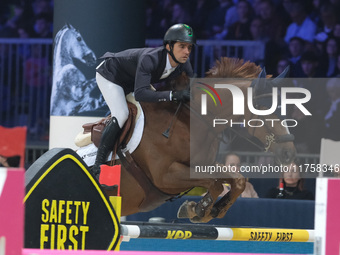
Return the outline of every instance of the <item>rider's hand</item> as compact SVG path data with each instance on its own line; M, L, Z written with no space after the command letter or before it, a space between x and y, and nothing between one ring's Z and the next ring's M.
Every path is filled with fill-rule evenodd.
M186 102L190 100L190 90L180 90L178 91L172 91L172 101L179 101Z

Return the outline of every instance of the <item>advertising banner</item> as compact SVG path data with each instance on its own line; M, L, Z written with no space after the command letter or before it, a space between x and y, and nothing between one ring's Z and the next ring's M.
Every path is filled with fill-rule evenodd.
M95 81L95 68L100 62L99 58L107 51L115 52L135 47L143 47L145 42L144 33L144 2L135 0L121 1L103 1L97 2L89 0L77 0L71 1L61 0L54 3L54 43L53 66L53 83L51 96L50 121L50 148L63 147L76 148L74 141L77 134L82 131L82 125L89 122L94 122L110 113Z

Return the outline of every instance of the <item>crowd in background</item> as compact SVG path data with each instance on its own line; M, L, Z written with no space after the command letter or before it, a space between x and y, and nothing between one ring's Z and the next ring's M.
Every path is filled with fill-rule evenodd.
M312 1L296 0L192 0L185 1L169 0L160 1L154 0L148 0L146 15L147 21L147 38L161 38L170 25L176 23L187 23L191 25L196 33L198 39L227 40L259 40L266 44L266 54L264 64L270 73L277 74L278 64L286 66L289 62L294 65L290 74L294 77L333 77L340 74L339 46L340 32L340 0L316 0ZM303 60L326 63L311 71L299 66L303 54Z
M288 115L299 122L297 128L291 128L291 132L297 137L296 144L299 153L319 153L321 137L340 140L340 83L333 79L340 77L340 0L313 0L308 1L302 0L190 0L186 1L170 0L159 1L155 0L147 0L147 38L161 38L170 25L176 23L188 23L193 27L198 39L215 40L254 40L263 42L265 46L265 55L263 59L259 59L258 64L265 66L267 73L277 76L289 65L290 69L289 78L334 78L322 84L301 82L292 86L304 87L311 91L312 97L308 106L311 110L312 117L305 116L297 107L291 109ZM228 148L233 150L251 146L244 144L239 146Z
M53 26L53 0L2 0L0 3L0 37L5 38L52 38Z
M307 78L319 78L323 77L334 78L340 77L340 0L196 0L188 0L184 1L174 0L146 0L146 39L163 38L165 32L174 23L185 23L192 26L198 39L221 40L254 40L263 42L265 46L265 54L258 64L266 67L267 73L278 75L286 66L290 65L290 77ZM323 86L300 84L295 86L306 86L312 93L311 107L313 116L307 118L297 109L291 109L289 117L298 120L299 126L291 130L297 138L298 152L305 153L318 153L320 148L320 140L322 136L340 141L340 86L338 82L330 80L329 84ZM0 0L0 38L53 38L53 0ZM41 64L36 69L41 71Z

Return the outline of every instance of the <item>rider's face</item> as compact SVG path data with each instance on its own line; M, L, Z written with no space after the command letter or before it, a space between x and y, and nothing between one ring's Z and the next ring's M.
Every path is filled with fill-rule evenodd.
M185 63L188 59L192 49L192 45L191 43L181 42L176 42L174 45L173 49L173 53L178 62L183 63ZM167 45L167 49L169 46L170 45Z

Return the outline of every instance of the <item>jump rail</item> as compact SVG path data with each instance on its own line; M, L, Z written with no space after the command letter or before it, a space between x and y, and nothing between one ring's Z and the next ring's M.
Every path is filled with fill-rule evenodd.
M259 228L229 228L221 226L185 224L157 223L127 222L122 222L121 227L121 234L123 237L132 238L177 239L215 240L251 241L287 242L314 242L314 230L294 229L281 229Z

